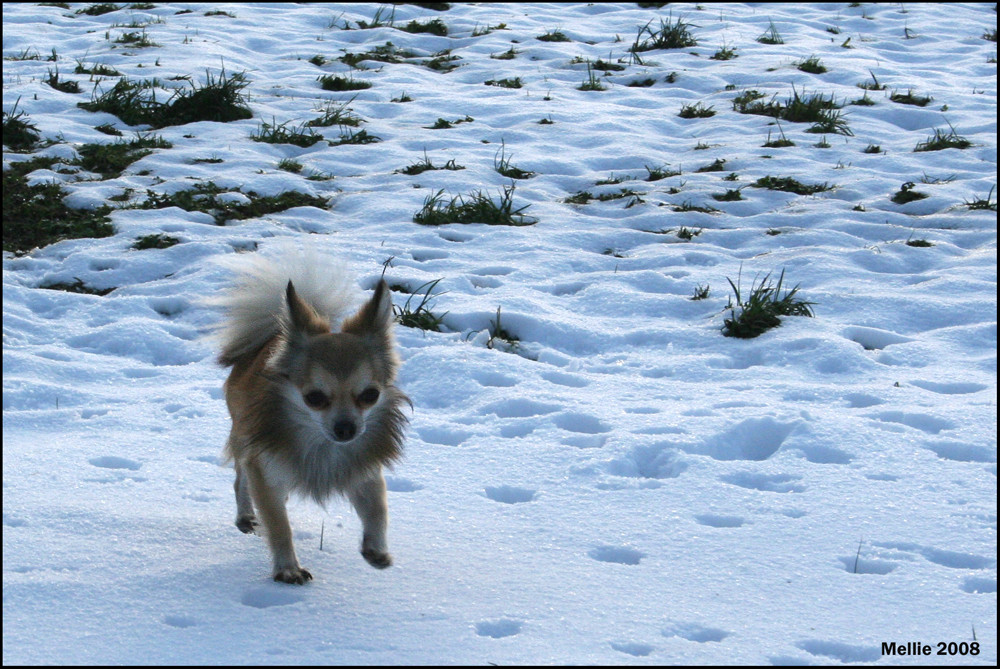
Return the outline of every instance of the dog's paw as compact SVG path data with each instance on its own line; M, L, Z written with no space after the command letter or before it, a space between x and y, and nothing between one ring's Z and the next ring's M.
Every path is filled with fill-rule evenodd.
M242 515L237 517L235 524L240 531L247 534L255 533L258 525L259 524L255 516L256 515Z
M377 551L373 549L363 549L361 553L365 560L372 566L378 569L384 569L390 567L393 563L392 556L386 552Z
M311 573L305 569L300 567L290 567L276 570L273 577L275 581L293 584L303 584L313 579Z

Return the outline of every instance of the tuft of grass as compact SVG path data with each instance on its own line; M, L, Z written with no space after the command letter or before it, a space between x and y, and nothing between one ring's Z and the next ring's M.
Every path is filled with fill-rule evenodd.
M933 243L925 239L909 239L904 243L908 246L922 248L934 247Z
M353 114L348 106L355 100L356 96L337 106L333 101L328 102L321 116L306 122L305 127L328 127L333 125L358 127L364 120Z
M323 90L340 92L344 91L361 90L371 88L372 84L369 82L356 80L350 77L342 77L334 75L321 75L317 80L319 81Z
M645 181L651 182L674 176L679 176L681 172L668 169L666 165L658 167L652 168L647 165L643 167L648 171L648 175Z
M691 24L685 22L679 18L674 22L671 15L665 20L660 18L658 30L651 28L652 20L638 30L636 40L628 50L634 54L651 50L684 48L698 45L690 30ZM644 38L644 34L649 36Z
M77 164L87 171L100 173L105 179L118 177L130 164L152 153L152 149L159 148L171 148L172 144L158 136L138 136L135 140L127 142L117 142L109 144L90 143L82 145L77 149L80 156Z
M3 250L19 255L61 240L88 237L98 238L112 236L115 232L109 217L110 207L104 206L92 210L74 209L66 206L63 201L67 194L59 183L52 182L29 185L27 175L36 170L50 168L56 160L51 158L38 158L27 161L13 162L3 172L3 202L2 209L3 225L2 242Z
M679 117L687 119L692 118L705 118L713 116L716 114L712 106L706 107L700 102L693 105L683 105L678 115Z
M447 73L461 66L457 63L461 58L456 55L450 55L450 49L439 53L429 60L424 61L420 64L437 72Z
M692 301L696 301L706 299L710 296L710 286L711 285L707 284L703 286L699 284L695 289L693 296L690 298Z
M914 94L912 89L909 89L905 94L895 91L891 94L889 99L894 102L918 106L923 107L933 101L933 98L929 96L922 96Z
M164 249L180 243L180 239L159 233L147 235L138 238L132 246L134 250Z
M738 57L734 48L730 48L724 45L712 55L710 59L723 61L732 59Z
M484 85L515 89L522 88L523 84L520 77L513 78L508 78L496 80L488 80L484 82Z
M235 190L246 196L248 201L236 201L218 196L232 191L221 188L212 182L199 183L193 188L168 194L162 194L147 190L147 199L135 208L149 210L160 209L175 206L185 210L203 212L212 216L216 225L226 225L228 221L256 218L298 207L309 206L320 208L326 208L328 199L296 191L287 191L274 196L262 196L255 192Z
M501 319L501 308L498 306L495 319L490 322L489 332L490 336L486 343L487 348L492 349L496 348L496 340L502 341L509 352L516 352L520 342L519 338L502 326Z
M822 184L804 184L791 177L778 178L770 176L766 176L759 179L751 185L754 187L793 193L801 195L810 195L819 192L830 190L835 187L825 182Z
M464 118L453 121L449 121L439 117L433 125L424 127L428 129L449 129L460 123L471 122L475 121L472 117L468 116Z
M773 140L771 138L771 132L769 129L767 139L762 146L769 148L782 148L790 146L795 146L795 143L786 137L779 123L778 128L782 138Z
M742 338L754 338L766 331L781 324L781 316L814 316L811 306L815 303L794 298L799 289L798 285L782 294L781 293L785 273L783 269L776 285L770 284L770 272L759 283L753 282L748 295L742 295L739 275L736 284L726 277L735 295L735 303L731 295L726 307L730 312L730 316L724 319L723 336Z
M490 58L498 60L511 60L515 58L520 52L513 47L510 48L510 49L498 55L491 54Z
M818 57L816 56L811 56L811 57L801 62L796 64L797 69L804 72L815 74L821 74L828 71L826 67L822 65Z
M524 226L536 224L538 220L527 216L522 213L530 204L514 209L513 204L514 185L503 187L499 202L496 202L481 190L470 193L468 199L458 195L445 202L443 189L427 197L422 208L412 217L415 223L434 226L455 223L462 224L479 223L489 225Z
M570 42L571 40L565 34L558 30L550 31L540 36L535 37L537 40L547 42Z
M870 74L872 78L872 82L862 82L857 84L857 87L870 91L873 90L883 90L887 87L878 81L877 78L871 70L869 70Z
M10 112L2 111L2 142L4 146L16 151L30 150L39 140L40 136L37 126L29 120L26 112L16 110L20 99L18 97ZM4 192L6 198L6 186Z
M329 142L329 146L335 146L351 144L364 144L377 143L383 141L380 137L369 134L365 129L355 132L349 129L345 134L341 134L338 141L334 142Z
M693 211L703 213L719 213L720 210L709 205L702 206L693 204L690 200L686 200L680 205L673 206L673 211L680 213L690 212Z
M772 20L769 20L769 29L755 40L759 43L773 45L785 44Z
M950 127L950 132L946 133L940 129L935 129L934 135L923 142L918 143L914 149L913 152L934 151L950 148L967 149L973 144L965 138L958 135L953 127Z
M87 294L91 295L104 296L115 290L115 288L97 289L87 285L79 277L75 277L74 283L58 282L47 283L37 286L42 289L55 290L80 294Z
M502 139L501 147L496 153L494 159L494 169L500 174L512 179L525 179L535 177L536 173L518 168L510 164L511 157L507 157L505 151L505 144Z
M991 188L986 198L980 198L976 197L970 202L965 200L965 205L971 210L988 210L997 211L997 202L990 200L995 189L995 185L991 187Z
M98 64L88 67L84 65L83 61L78 59L77 64L74 70L74 74L85 74L97 76L118 77L122 75L116 70L108 65Z
M290 158L283 158L278 162L277 167L279 169L291 173L298 174L302 172L304 166L299 162Z
M431 20L423 23L416 20L412 20L404 27L399 29L406 32L415 34L422 33L427 33L439 36L448 36L448 29L445 23L439 18L435 18Z
M926 194L913 190L916 185L913 181L910 182L905 182L901 187L899 191L892 196L891 201L900 205L930 197Z
M99 96L95 93L91 102L78 103L78 107L88 111L111 113L128 125L148 125L155 129L201 121L227 122L251 118L252 114L241 91L249 84L243 72L227 77L224 69L217 78L207 71L206 82L201 88L193 84L191 89L178 89L166 103L157 102L155 95L147 95L144 91L152 86L147 82L135 82L124 77L119 80L112 89Z
M260 127L250 135L250 139L257 142L277 144L289 144L305 148L312 146L324 138L309 127L307 132L304 124L295 129L288 130L288 122L277 124L272 118L272 124L262 121Z
M600 80L600 78L594 72L589 62L588 64L588 79L584 81L581 85L577 87L577 90L586 91L602 91L607 89Z
M48 70L48 76L44 81L51 87L56 90L67 93L80 93L80 88L78 82L71 80L66 80L60 81L59 76L58 67L54 70Z
M870 154L877 154L882 152L881 145L872 144L870 143L863 151L863 153Z
M738 201L744 199L741 194L741 189L727 189L724 193L712 195L713 199L720 201Z
M702 167L695 170L696 173L717 172L724 171L726 160L718 158L710 164Z
M701 229L693 230L686 227L682 226L675 235L679 238L684 241L691 241L695 237L699 236L702 231Z
M445 292L432 294L433 290L442 279L440 278L423 284L411 293L402 307L393 306L396 321L405 327L411 327L433 332L441 332L440 327L447 312L440 315L434 314L430 309L430 301ZM424 287L426 289L419 303L415 307L411 307L411 301Z
M454 171L466 169L465 166L457 165L454 159L447 161L444 166L440 167L435 166L429 159L425 150L423 162L418 162L396 171L396 172L412 176L431 170L450 170Z

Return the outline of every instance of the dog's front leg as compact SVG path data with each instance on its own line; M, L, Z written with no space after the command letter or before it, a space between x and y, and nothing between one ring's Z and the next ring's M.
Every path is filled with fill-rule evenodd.
M237 508L237 515L235 523L238 529L244 533L253 533L257 527L257 522L250 493L248 477L243 464L238 459L235 463L235 471L236 475L234 486Z
M388 511L385 480L380 469L374 476L356 484L348 491L348 495L362 522L363 534L361 553L365 560L374 567L382 569L392 566L392 558L388 551L386 535L388 523Z
M248 477L250 493L265 529L274 565L274 580L289 583L302 584L313 578L311 574L300 566L295 553L290 525L285 505L286 496L285 492L268 483L257 461L248 461L243 468Z

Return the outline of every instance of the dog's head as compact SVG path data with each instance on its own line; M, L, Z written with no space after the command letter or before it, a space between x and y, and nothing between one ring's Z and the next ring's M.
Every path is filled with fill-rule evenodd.
M291 280L286 288L287 313L278 344L268 363L268 371L284 380L291 386L286 393L288 399L314 419L328 437L335 442L349 442L364 434L368 417L388 399L398 363L392 336L392 304L388 285L382 280L378 285L372 298L354 315L344 322L339 332L330 332L330 325L297 294Z

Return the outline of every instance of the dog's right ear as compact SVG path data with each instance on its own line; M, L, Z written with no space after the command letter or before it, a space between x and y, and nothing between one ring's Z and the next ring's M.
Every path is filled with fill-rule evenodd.
M291 327L296 332L310 334L322 334L330 331L330 325L309 305L298 295L291 280L289 280L286 290L286 299Z
M380 280L376 287L373 297L363 306L359 312L344 322L341 329L345 332L360 335L386 335L392 327L392 299L390 289L384 280Z

